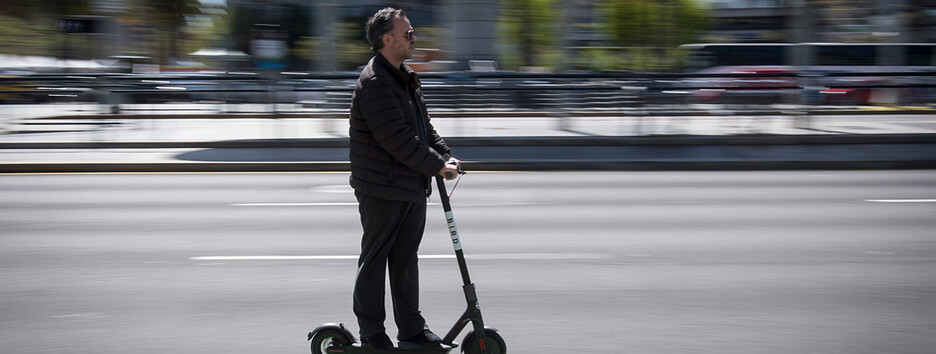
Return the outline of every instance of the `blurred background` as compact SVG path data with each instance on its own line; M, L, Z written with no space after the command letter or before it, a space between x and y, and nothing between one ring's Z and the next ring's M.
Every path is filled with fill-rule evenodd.
M390 5L405 9L418 32L419 55L413 59L424 71L468 69L468 60L494 61L502 70L550 72L576 70L690 71L719 64L719 51L710 52L709 64L696 57L699 47L680 47L692 43L934 43L936 19L936 4L922 0L667 0L645 1L611 0L519 0L458 2L454 1L399 1L201 0L33 0L4 2L0 7L0 52L5 55L2 69L35 72L77 71L190 72L233 69L244 70L335 71L356 69L371 56L363 37L363 22L378 9ZM836 62L820 48L806 56L761 49L759 65L820 65L830 63L864 65L932 65L929 47L899 50L892 46L868 45L862 53L878 53L864 63L841 52Z
M697 104L760 106L769 105L928 105L934 98L932 71L936 68L936 3L919 0L840 1L836 0L667 0L649 1L591 0L413 1L184 0L36 0L4 2L0 7L0 100L5 104L63 103L96 103L105 105L95 112L118 113L134 109L127 104L184 102L285 105L266 109L276 112L345 111L355 73L372 55L364 39L363 22L378 9L390 5L405 9L418 32L417 53L408 64L423 74L431 110L505 109L566 111L599 110L618 112L622 109ZM231 106L217 111L248 109Z
M405 9L418 32L417 53L408 64L428 77L427 96L435 109L472 109L481 101L489 108L520 109L613 109L660 104L752 104L871 105L928 104L933 98L931 73L936 66L936 3L920 0L735 0L668 0L646 1L598 0L411 1L187 0L37 0L4 2L0 9L0 103L92 102L110 105L102 111L121 112L122 104L181 102L274 103L302 105L283 109L345 109L354 74L372 55L364 39L363 22L378 9L390 5ZM147 80L127 75L156 75ZM472 94L482 94L473 102L465 100Z

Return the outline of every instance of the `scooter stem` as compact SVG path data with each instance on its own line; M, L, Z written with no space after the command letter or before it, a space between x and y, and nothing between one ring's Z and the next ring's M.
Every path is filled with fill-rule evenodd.
M442 176L436 176L436 180L446 219L451 238L464 285L472 284L468 273L467 266L461 244L447 192L444 184L444 180Z
M481 349L483 354L488 352L483 343L486 341L486 335L480 308L475 289L475 285L471 282L457 229L451 207L449 198L444 184L444 180L442 176L436 176L436 180L438 187L450 234L459 268L464 284L463 288L467 304L467 309L450 331L443 339L443 343L452 343L459 332L470 322L473 327L476 338L482 344Z

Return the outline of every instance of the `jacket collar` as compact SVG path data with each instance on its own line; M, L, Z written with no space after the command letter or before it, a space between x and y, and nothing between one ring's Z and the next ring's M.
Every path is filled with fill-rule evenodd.
M374 61L386 69L390 75L397 83L404 87L418 88L420 85L418 76L414 70L404 63L399 67L394 67L380 52L376 53Z

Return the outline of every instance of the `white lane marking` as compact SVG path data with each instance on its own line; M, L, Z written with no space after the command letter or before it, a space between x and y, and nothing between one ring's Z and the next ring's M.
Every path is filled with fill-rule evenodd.
M936 199L865 199L865 201L869 202L884 203L936 203Z
M872 255L892 255L896 254L894 252L878 251L868 251L865 253Z
M241 207L270 207L293 206L356 206L359 204L356 202L325 202L321 203L244 203L232 204L232 206Z
M92 312L90 313L79 313L63 315L53 315L48 318L67 318L88 319L94 319L107 318L111 317L102 313L96 312Z
M321 193L338 194L352 194L354 191L351 186L346 184L347 185L327 185L314 187L310 188L310 191L315 192Z
M285 202L270 202L268 203L243 203L231 204L232 206L241 207L292 207L315 206L356 206L360 203L354 202L295 202L291 203ZM520 206L537 205L534 203L502 203L492 202L488 203L482 202L469 202L458 204L461 207L487 207L510 206ZM426 204L430 206L437 206L442 204L432 202Z
M453 207L492 207L515 206L527 206L538 205L537 203L519 202L467 202L461 203L453 202ZM434 205L436 203L430 203L430 205Z
M466 255L466 258L473 259L500 260L581 260L604 259L612 258L612 256L608 254L578 253L514 253L510 254L492 254Z
M602 259L612 258L612 256L607 254L575 253L564 254L560 253L517 253L513 254L494 254L466 255L466 258L472 259L495 260L579 260ZM195 261L240 261L273 260L277 261L284 260L357 260L359 255L295 255L291 256L281 255L253 255L251 256L202 256L190 257L189 259ZM453 259L456 255L448 254L440 254L436 255L419 255L419 259Z
M262 260L354 260L358 259L358 256L346 255L324 256L274 256L205 256L191 257L188 259L195 261L239 261Z

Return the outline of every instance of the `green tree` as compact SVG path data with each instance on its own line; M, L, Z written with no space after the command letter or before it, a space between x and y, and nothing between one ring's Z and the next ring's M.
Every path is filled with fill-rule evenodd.
M159 57L163 63L168 63L168 59L180 57L179 44L183 38L183 34L182 30L186 25L186 16L200 14L199 4L198 0L141 0L143 6L161 33L165 34L165 40L168 44L167 48L160 52Z
M336 46L338 65L339 69L346 70L352 70L362 65L365 65L374 54L371 50L365 39L365 30L362 24L366 22L366 19L355 18L348 18L343 21L335 23L335 35L339 40Z
M87 15L91 13L89 4L87 0L36 0L34 1L14 1L0 3L0 34L0 53L20 55L47 56L53 56L66 57L64 48L65 36L58 28L58 23L66 15ZM72 38L76 42L82 42L82 38Z
M12 16L0 15L0 33L4 34L0 39L0 53L19 55L44 56L53 56L55 50L58 34L54 28L54 22L50 21L30 21L26 19Z
M498 35L501 46L501 62L503 67L513 69L520 67L545 66L554 66L555 62L558 42L560 35L558 0L505 0L502 4L503 8L498 21Z
M640 70L674 68L681 59L675 48L682 44L693 42L706 24L706 10L696 0L601 0L598 10L601 15L601 27L612 44L622 48L622 52L617 55L618 61L615 66Z

